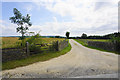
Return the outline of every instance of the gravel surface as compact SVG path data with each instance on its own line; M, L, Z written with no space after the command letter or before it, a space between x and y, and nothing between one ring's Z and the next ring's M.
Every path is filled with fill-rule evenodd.
M83 76L71 77L72 78L118 78L118 74L116 73L112 74L103 74L97 75L87 76Z
M90 49L85 47L73 40L70 40L70 43L72 47L71 51L66 54L50 60L42 62L38 62L27 66L15 68L16 69L6 70L2 71L3 75L3 78L65 78L74 77L79 78L81 75L81 77L86 76L92 76L104 74L111 74L115 73L115 75L118 71L118 55L112 53L100 51L94 49ZM106 76L102 76L103 78ZM115 77L114 75L113 77Z

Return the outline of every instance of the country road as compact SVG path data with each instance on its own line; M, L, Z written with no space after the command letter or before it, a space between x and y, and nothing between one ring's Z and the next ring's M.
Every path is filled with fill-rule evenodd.
M71 51L66 54L50 60L42 62L38 62L27 66L15 68L16 69L7 70L3 71L3 77L6 78L39 78L69 78L74 77L87 76L97 75L106 74L116 74L118 71L118 55L112 53L100 51L94 49L90 49L85 47L73 40L70 40L70 43L72 47Z

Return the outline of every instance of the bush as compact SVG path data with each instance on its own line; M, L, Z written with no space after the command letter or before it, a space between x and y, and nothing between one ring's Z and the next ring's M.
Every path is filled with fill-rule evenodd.
M37 35L32 36L25 41L29 42L30 47L29 45L29 47L30 51L35 52L40 52L41 51L41 47L35 44L41 44L42 43L42 39L41 39L39 34L35 34Z
M17 42L16 42L15 46L18 48L21 48L26 47L26 38L25 38L21 40Z
M31 45L29 48L31 52L35 52L36 53L41 52L41 47L36 45Z
M19 37L19 40L21 40L25 39L25 36L21 37Z

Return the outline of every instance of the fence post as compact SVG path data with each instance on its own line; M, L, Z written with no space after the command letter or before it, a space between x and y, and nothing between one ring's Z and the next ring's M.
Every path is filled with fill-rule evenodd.
M30 55L29 46L29 42L26 42L26 52L28 56Z
M56 41L56 50L59 51L59 41Z

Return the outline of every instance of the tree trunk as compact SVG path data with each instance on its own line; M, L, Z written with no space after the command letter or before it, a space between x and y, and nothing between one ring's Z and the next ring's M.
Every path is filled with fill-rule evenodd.
M23 36L23 31L22 34L22 39L24 35Z
M21 30L22 34L21 32L22 36L22 40L24 37L23 29ZM21 25L21 27L22 27L22 26Z

